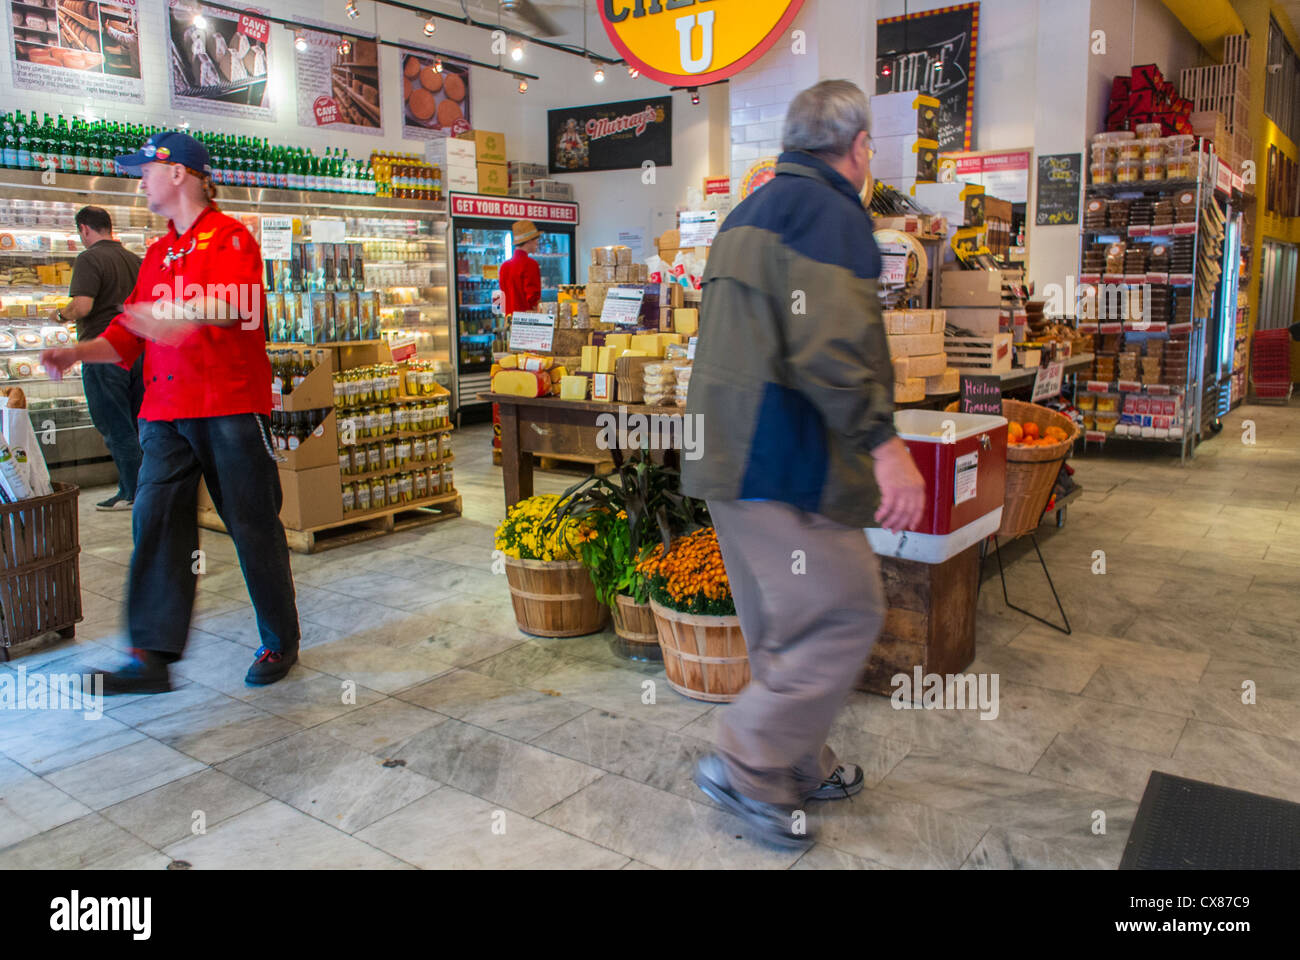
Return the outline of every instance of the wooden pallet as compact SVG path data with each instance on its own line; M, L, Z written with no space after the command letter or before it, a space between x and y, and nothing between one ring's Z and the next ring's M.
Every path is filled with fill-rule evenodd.
M285 529L286 538L290 549L297 553L311 554L462 516L462 499L459 493L454 492L423 501L417 505L391 508L359 518L351 518L303 530ZM216 511L200 508L197 518L201 527L222 532L227 532Z

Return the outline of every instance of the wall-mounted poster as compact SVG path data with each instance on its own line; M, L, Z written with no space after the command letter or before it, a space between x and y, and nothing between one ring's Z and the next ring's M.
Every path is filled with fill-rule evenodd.
M168 0L167 15L172 107L179 111L194 111L248 119L273 120L274 115L269 96L269 57L267 45L271 25L252 11L242 12L187 0ZM202 16L201 22L195 23L196 14Z
M329 126L351 132L382 135L378 44L373 37L345 35L330 31L327 24L325 30L302 29L296 32L304 41L304 49L295 49L298 124L310 127Z
M137 0L115 0L103 3L87 0L9 0L13 52L13 79L15 87L94 100L104 99L143 104L137 9Z
M972 150L972 140L979 3L967 3L877 21L876 95L916 90L940 100L939 143L943 152Z
M672 97L611 103L552 110L548 112L549 152L549 169L551 173L578 172L642 168L648 160L660 167L672 164Z
M403 107L402 136L406 139L430 140L459 135L471 129L469 64L446 57L431 49L410 46L399 48L399 61L402 65Z

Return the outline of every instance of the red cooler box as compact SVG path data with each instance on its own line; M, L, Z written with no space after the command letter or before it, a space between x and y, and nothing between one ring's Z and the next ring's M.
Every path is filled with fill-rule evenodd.
M926 483L927 503L921 522L909 531L897 534L877 528L868 528L868 537L876 553L929 563L940 563L999 529L1005 493L1006 471L1007 422L1004 417L909 409L895 412L895 428L906 444Z

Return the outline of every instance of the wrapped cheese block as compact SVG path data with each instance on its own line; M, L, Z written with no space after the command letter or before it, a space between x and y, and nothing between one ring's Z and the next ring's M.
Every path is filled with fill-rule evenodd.
M551 390L551 378L548 371L503 370L491 379L492 391L499 394L529 398L537 398L549 394Z
M925 393L928 395L954 393L960 390L960 374L957 369L948 367L943 373L935 376L927 377L925 383Z
M942 353L944 349L944 338L942 334L892 335L887 337L888 347L891 357L905 357L930 355Z
M907 403L925 400L925 380L921 378L909 378L895 383L895 403Z
M919 378L941 375L947 367L946 354L942 353L928 355L899 358L895 359L896 369L900 360L905 368L904 379Z
M581 376L563 376L560 381L560 395L562 399L573 400L585 400L587 396L588 378Z
M191 66L196 85L201 87L218 86L221 82L215 65L205 52L201 51L191 59Z

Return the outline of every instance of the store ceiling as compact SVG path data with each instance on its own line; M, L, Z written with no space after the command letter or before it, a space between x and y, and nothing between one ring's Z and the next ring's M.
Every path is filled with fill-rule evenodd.
M570 44L581 47L583 43L583 14L587 15L587 48L596 53L608 56L617 56L604 31L594 5L587 0L532 0L537 7L555 21L562 33L558 36L546 38L554 42ZM534 35L534 29L528 22L505 12L497 0L465 0L463 6L460 0L413 0L417 5L426 6L451 15L461 14L466 10L473 19L485 22L500 22L507 27L527 35Z

